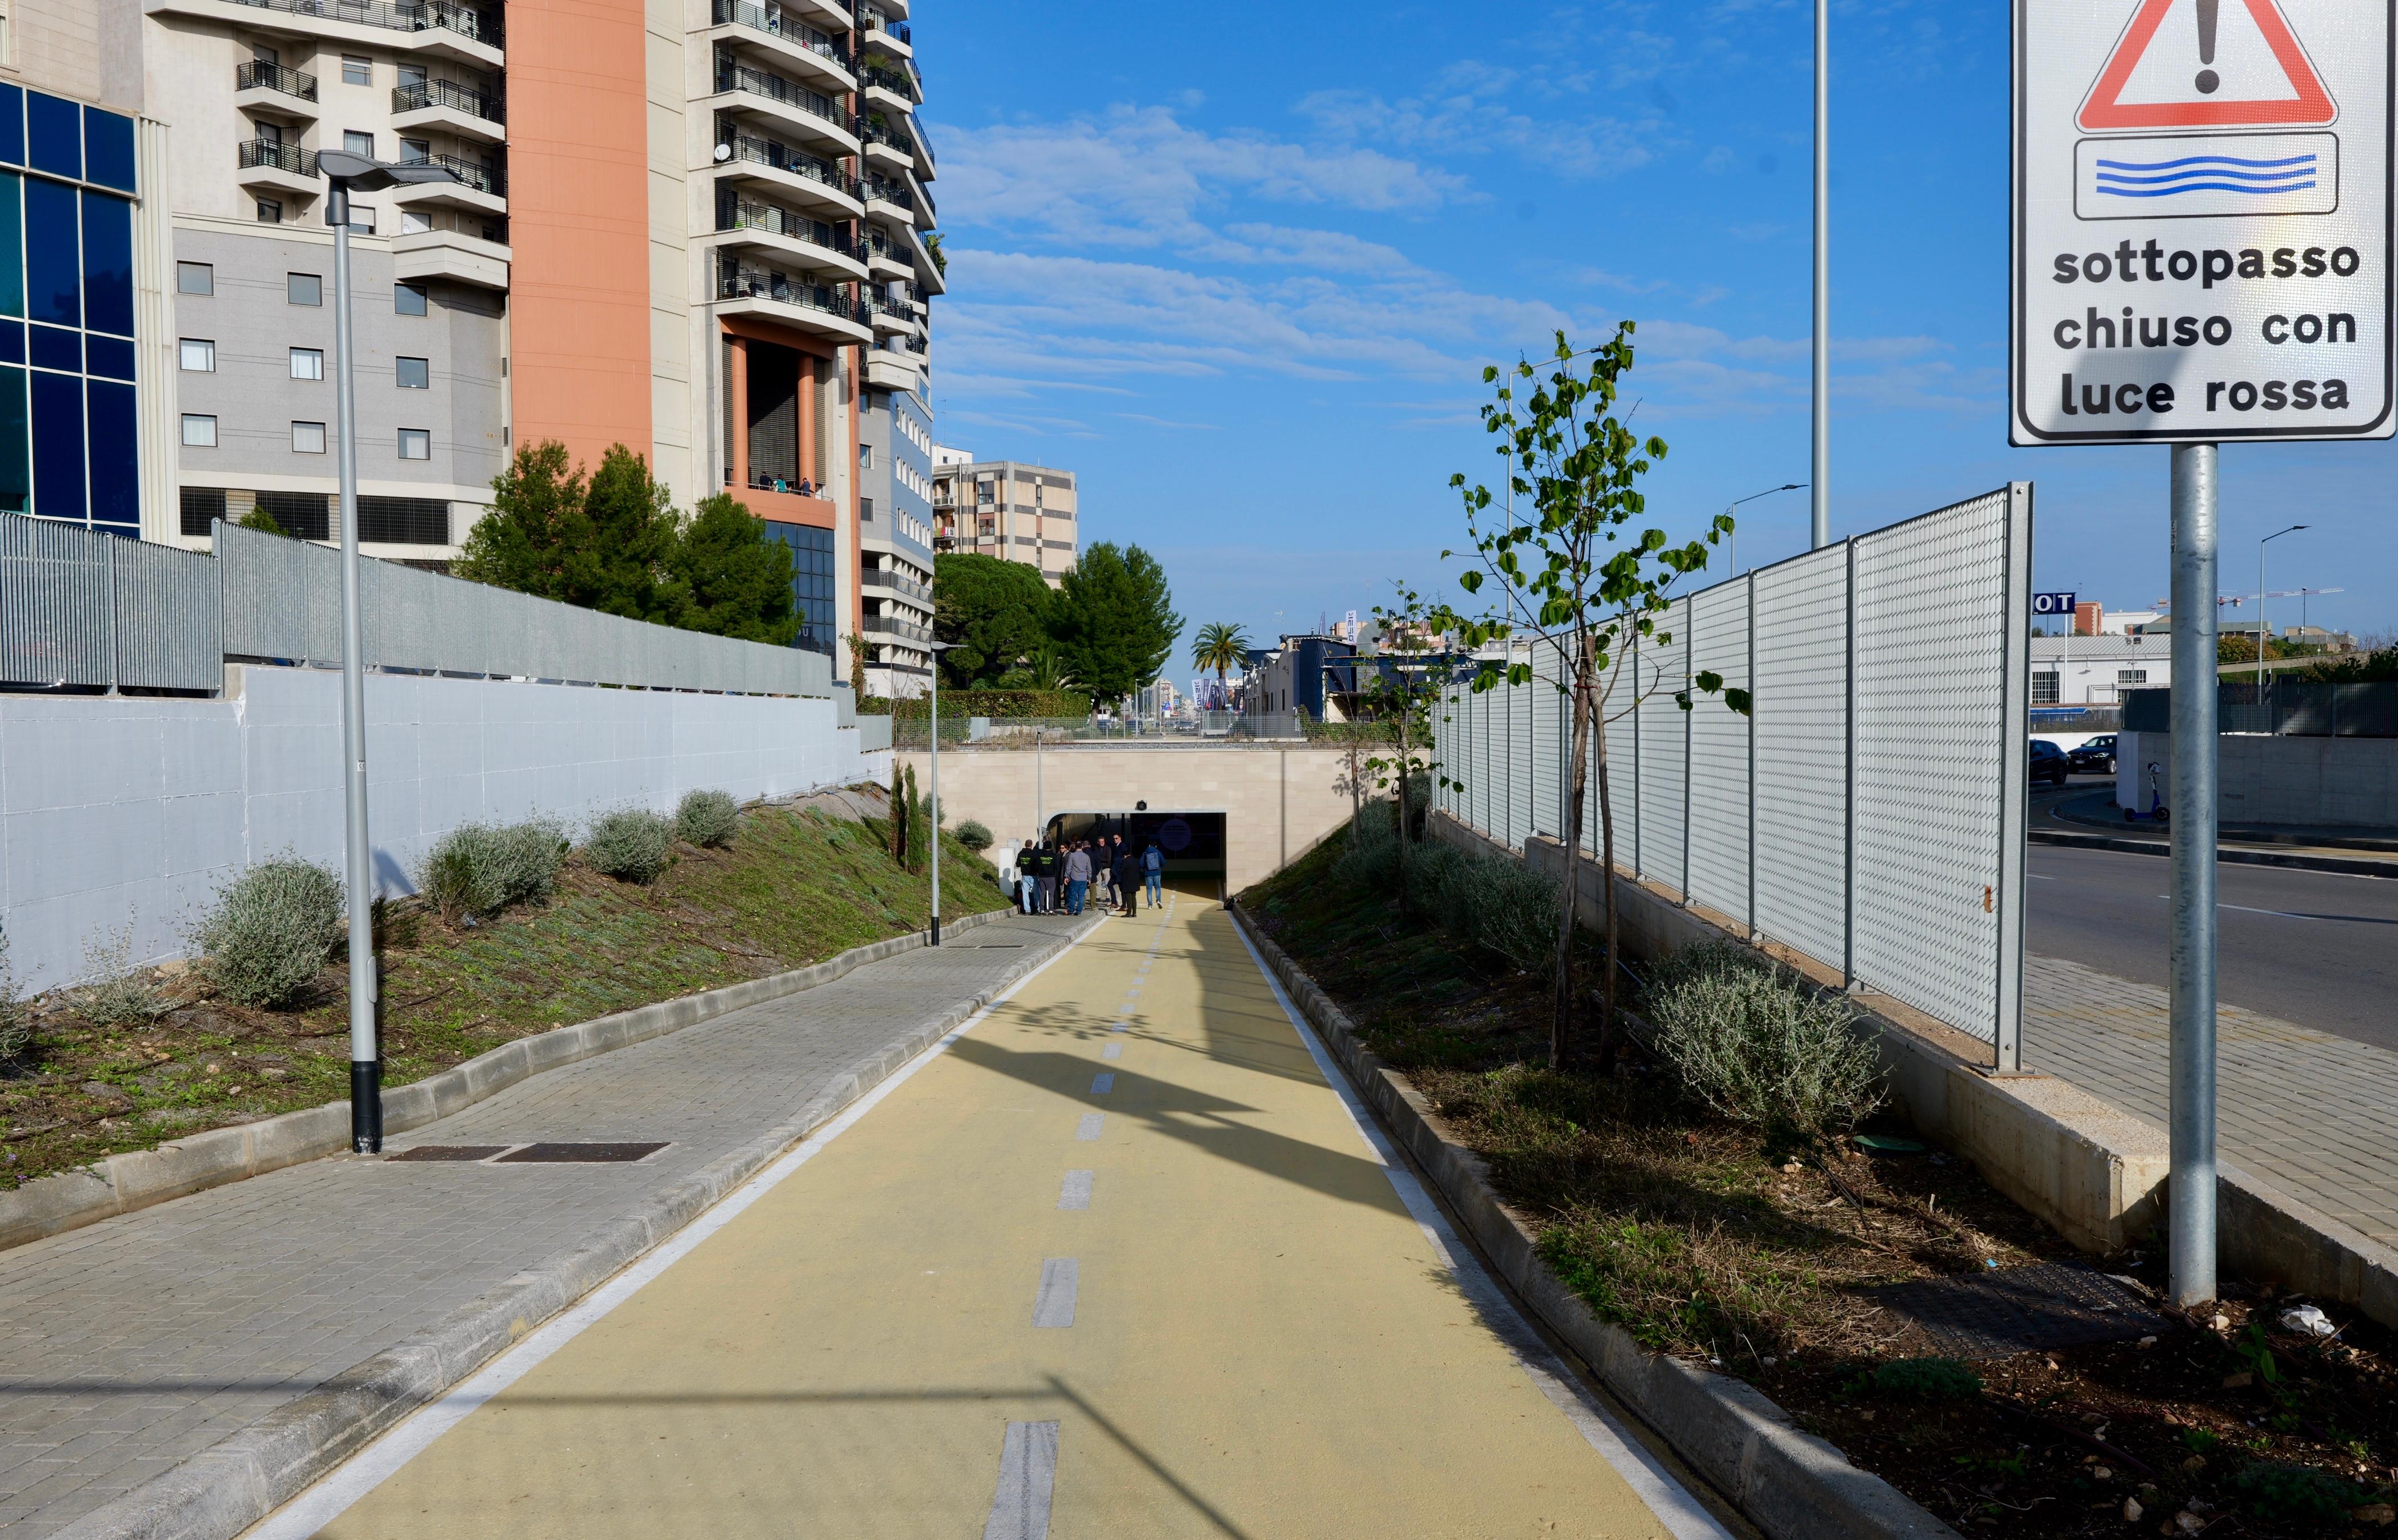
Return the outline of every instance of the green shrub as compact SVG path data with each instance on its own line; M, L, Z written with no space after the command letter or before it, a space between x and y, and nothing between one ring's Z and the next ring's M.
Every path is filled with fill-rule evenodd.
M563 829L552 820L534 820L504 827L468 824L440 837L427 857L419 878L419 891L452 922L470 916L493 914L512 904L546 902L553 891L565 844Z
M132 931L129 924L88 942L85 948L85 982L75 992L76 1011L92 1024L107 1029L152 1022L164 1012L147 971L135 966L132 957Z
M1943 1357L1894 1360L1881 1364L1857 1381L1857 1388L1892 1398L1933 1401L1969 1399L1981 1394L1983 1379L1966 1364Z
M1091 714L1091 697L1082 691L1014 689L944 690L939 700L943 720L978 716L996 718L1085 718ZM930 698L921 695L891 703L896 720L923 722L930 718Z
M0 1065L14 1062L31 1046L31 1023L8 958L8 940L4 931L0 932Z
M255 865L220 890L214 904L198 920L189 938L205 974L225 998L243 1004L276 1008L291 1003L314 980L344 931L344 898L342 878L326 867L288 855Z
M966 820L961 824L955 832L955 837L959 844L970 850L979 853L989 849L996 841L993 833L979 821Z
M664 815L640 809L625 808L606 813L594 823L585 839L584 855L597 871L631 883L647 883L666 868L671 850L673 825Z
M2370 1494L2360 1486L2316 1468L2258 1460L2244 1466L2232 1477L2230 1486L2241 1496L2244 1507L2258 1517L2319 1524L2336 1523L2349 1517L2350 1510L2368 1501Z
M692 845L709 849L728 846L733 839L738 818L738 804L730 794L718 790L694 790L684 795L675 816L675 835Z
M1732 944L1718 943L1678 953L1656 970L1645 994L1661 1051L1692 1095L1727 1119L1808 1140L1851 1127L1880 1106L1883 1099L1880 1067L1873 1049L1852 1029L1857 1013L1846 1001L1808 989L1798 978Z
M1354 892L1384 893L1394 887L1400 854L1392 803L1378 798L1366 803L1354 821L1344 849L1335 862L1333 875L1341 887Z
M1556 879L1512 858L1472 856L1458 861L1439 891L1442 914L1448 925L1518 969L1546 977L1554 973L1562 887Z

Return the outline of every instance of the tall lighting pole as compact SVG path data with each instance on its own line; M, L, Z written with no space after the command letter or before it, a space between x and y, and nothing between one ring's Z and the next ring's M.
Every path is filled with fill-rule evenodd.
M927 641L932 656L930 703L931 743L930 754L930 791L931 906L930 944L936 946L941 944L940 924L940 832L938 759L939 720L937 706L938 676L941 655L954 646L935 639Z
M1828 38L1830 0L1816 0L1814 41L1813 219L1812 511L1812 550L1829 544L1829 253Z
M2262 538L2259 542L2259 566L2257 649L2258 652L2257 678L2261 686L2268 676L2267 661L2267 647L2269 633L2266 622L2265 547L2270 541L2290 533L2306 529L2310 527L2299 523Z
M350 198L353 192L376 192L401 184L456 181L451 172L430 166L386 165L363 155L327 151L317 154L317 167L330 181L326 221L335 229L335 347L343 626L343 719L353 1151L361 1154L380 1153L382 1145L381 1071L376 1009L377 982L371 934L371 880L365 758L360 559L357 511L354 347L351 313Z
M1727 506L1725 511L1728 516L1745 502L1789 490L1807 489L1807 484L1786 484L1731 502ZM1736 525L1728 537L1728 564L1731 576L1737 577L1739 573L1736 559Z

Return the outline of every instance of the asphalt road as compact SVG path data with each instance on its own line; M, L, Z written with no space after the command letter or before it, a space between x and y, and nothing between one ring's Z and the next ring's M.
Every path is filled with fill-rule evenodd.
M2379 1048L2398 1051L2398 880L2225 863L2218 866L2218 993L2222 1001ZM2168 860L2156 856L2034 844L2028 850L2028 944L2035 954L2069 959L2113 975L2160 987L2168 984Z

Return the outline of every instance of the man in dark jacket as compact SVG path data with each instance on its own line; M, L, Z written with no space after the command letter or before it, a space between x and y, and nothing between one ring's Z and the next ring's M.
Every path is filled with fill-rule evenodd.
M1135 917L1138 907L1138 891L1140 881L1137 858L1129 847L1119 840L1114 848L1113 867L1114 885L1125 917Z
M1040 913L1047 914L1055 909L1058 861L1056 847L1052 842L1045 840L1039 846L1036 856L1037 899Z

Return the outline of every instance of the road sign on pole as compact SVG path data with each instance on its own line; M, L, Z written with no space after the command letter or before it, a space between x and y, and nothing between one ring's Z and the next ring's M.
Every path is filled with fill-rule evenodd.
M2060 615L2072 616L2075 612L2078 595L2071 592L2057 593L2036 593L2031 596L2032 614L2047 616Z
M2012 441L2018 445L2388 437L2393 433L2391 156L2393 0L2016 0Z

